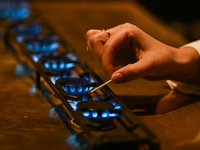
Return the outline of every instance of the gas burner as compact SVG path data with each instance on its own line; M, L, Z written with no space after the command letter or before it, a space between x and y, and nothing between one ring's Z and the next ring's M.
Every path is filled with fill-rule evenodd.
M38 34L42 32L42 27L38 22L37 20L33 19L32 20L24 21L19 21L17 22L13 25L12 25L14 29L14 31L16 34L16 38L17 42L21 43L26 40L30 38L28 37L32 37L36 34Z
M56 81L56 87L62 91L66 97L70 98L70 97L74 99L72 100L79 101L77 100L82 100L82 97L87 95L87 93L91 91L93 88L93 87L97 86L97 83L91 83L84 79L80 78L66 78L64 79L60 79Z
M35 53L47 52L56 50L57 48L58 50L59 44L58 39L55 35L51 34L45 34L47 35L41 34L37 34L33 36L28 36L26 40L25 41L26 44L28 49L32 52Z
M14 32L17 34L27 34L36 33L34 34L38 33L41 33L42 29L42 26L37 22L39 21L35 19L31 19L31 20L21 22L21 21L17 23L16 24L14 28Z
M43 59L67 59L69 61L75 62L79 61L79 58L78 57L74 52L70 51L63 52L53 51L49 51L51 52L47 52L43 53Z
M51 59L49 58L48 60L44 59L46 60L42 59L42 61L41 61L43 65L45 70L56 71L66 70L70 69L74 67L76 63L75 62L71 62L65 59L58 59L60 58L56 59Z
M82 101L77 103L77 111L81 111L84 117L88 118L91 122L94 122L99 124L99 127L95 126L89 126L97 130L101 130L110 129L114 127L114 117L116 117L118 115L114 109L114 107L111 103L102 101L95 101L89 100L87 101ZM75 120L72 120L72 124L78 127L78 125Z
M69 70L67 71L61 71L57 73L52 75L51 78L51 82L52 80L53 84L55 84L57 80L65 78L72 78L76 75L73 74L77 74L78 76L78 73L76 73L76 71L71 70L73 71Z
M9 0L4 0L0 2L0 17L3 19L20 20L22 20L26 18L30 15L30 5L27 1L23 0L19 1Z
M56 116L55 111L62 106L62 110L57 112L65 124L69 127L70 120L73 127L81 129L82 131L70 128L70 130L75 135L77 140L80 141L86 145L88 149L132 149L143 144L153 150L154 146L156 150L159 150L159 144L154 134L149 131L123 103L116 96L109 87L104 87L97 91L91 94L88 94L93 88L98 86L103 82L94 71L87 66L70 46L57 37L49 26L35 13L31 13L30 17L28 17L30 13L29 3L25 0L0 0L0 15L5 31L5 43L13 55L15 55L17 60L24 63L29 68L24 70L35 82L35 84L32 92L35 92L36 88L40 89L44 96L55 108L50 111L51 118ZM147 135L143 139L138 132L142 131L142 135ZM111 134L114 129L118 133Z
M45 72L49 74L49 75L53 74L57 74L58 72L65 71L69 72L69 70L75 68L79 70L83 70L82 69L77 61L78 59L76 55L71 52L60 52L52 51L54 52L50 52L35 54L33 54L32 57L34 56L35 57L34 60L37 61L40 59L38 63L42 64L42 66Z
M79 60L78 56L73 52L71 51L64 52L52 51L48 51L46 52L32 53L31 55L33 60L36 62L38 62L41 58L44 63L46 61L44 60L53 59L55 59L53 58L57 59L61 58L67 60L71 62L78 62ZM59 58L55 58L58 57L59 57Z
M78 72L77 71L77 70L70 69L68 70L63 70L55 73L53 72L48 72L47 74L51 76L51 81L55 84L57 80L61 79L70 78L80 78L90 83L94 83L95 82L93 78L91 77L86 73L81 74Z

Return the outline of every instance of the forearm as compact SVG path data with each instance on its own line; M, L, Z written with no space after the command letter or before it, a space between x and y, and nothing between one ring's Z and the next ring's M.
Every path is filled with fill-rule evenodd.
M167 82L171 88L172 89L176 89L181 92L187 94L196 94L200 95L200 62L199 58L200 54L200 40L193 42L186 45L185 45L179 49L180 51L178 52L184 52L180 54L184 56L185 56L191 60L189 64L182 68L185 73L179 75L182 75L176 78L178 79L172 80L167 80ZM189 56L191 57L188 57Z

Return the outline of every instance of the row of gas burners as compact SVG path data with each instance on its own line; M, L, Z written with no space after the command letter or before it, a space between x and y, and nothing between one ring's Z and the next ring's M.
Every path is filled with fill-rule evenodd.
M88 94L92 89L100 84L90 72L82 64L79 58L75 52L65 47L60 43L59 38L48 30L46 28L38 19L32 17L30 11L30 7L26 1L4 1L4 5L8 7L0 7L9 10L1 10L1 15L2 19L7 19L7 23L10 27L12 29L12 33L9 33L9 37L15 37L16 42L20 45L23 45L25 50L38 68L44 72L59 91L59 92L63 94L70 105L75 112L78 108L81 111L83 116L87 118L91 121L100 123L103 127L113 125L104 120L105 118L111 122L115 123L111 120L119 114L119 110L121 107L112 96L110 96L108 92L97 92L91 95ZM24 9L26 9L26 15L24 15ZM8 5L9 2L12 5ZM15 9L18 7L20 9Z
M101 79L86 65L70 46L56 35L52 28L36 15L35 12L31 11L29 2L25 0L0 0L0 13L1 21L4 27L5 35L4 39L6 44L19 61L25 62L23 57L26 57L29 61L28 65L29 70L34 70L36 86L41 90L41 77L54 93L50 98L55 100L59 99L67 110L66 111L70 117L64 120L68 119L72 126L82 130L82 134L74 130L77 137L91 148L98 149L109 149L113 148L118 149L130 149L135 148L139 149L142 144L151 149L159 150L159 145L157 140L153 133L144 126L136 117L116 96L110 89L106 86L91 94L87 94L94 88L103 83ZM106 131L101 136L97 136L92 132L97 131ZM142 134L138 134L138 129Z

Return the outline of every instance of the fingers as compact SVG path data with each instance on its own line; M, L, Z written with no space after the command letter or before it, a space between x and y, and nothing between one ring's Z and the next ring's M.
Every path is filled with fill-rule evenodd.
M110 33L104 30L89 30L86 34L87 42L87 46L86 51L91 55L95 57L97 61L102 62L102 57L101 59L102 54L102 50L104 45L109 38L110 37Z
M129 36L129 32L125 29L123 29L119 30L118 28L122 27L120 26L113 28L108 31L114 32L112 31L115 30L115 32L113 34L105 44L103 48L101 53L102 57L102 65L107 76L110 78L114 71L114 66L117 64L119 64L119 60L117 60L116 55L118 51L122 50L123 47L126 47L132 45L131 41L132 43L132 38L133 37ZM132 46L132 50L134 51L134 47ZM136 58L131 58L134 59Z
M114 66L119 64L119 60L117 59L116 58L116 53L124 48L124 47L131 46L133 51L135 52L135 50L139 51L137 47L139 47L141 43L139 42L142 41L147 41L145 40L140 40L142 39L137 37L143 33L136 26L129 24L123 24L107 30L111 33L110 38L107 32L99 30L89 30L86 35L87 41L87 51L96 58L96 60L102 63L103 68L108 78L112 78L111 77L115 70L114 71ZM125 80L129 80L132 76L130 75L128 76L129 69L125 67L124 70ZM119 82L120 82L119 78L114 81ZM126 66L129 67L131 66Z
M114 83L119 83L126 82L137 79L143 77L144 77L150 74L150 71L152 67L151 62L145 59L144 61L143 59L133 64L129 64L123 67L116 71L112 74L111 78Z

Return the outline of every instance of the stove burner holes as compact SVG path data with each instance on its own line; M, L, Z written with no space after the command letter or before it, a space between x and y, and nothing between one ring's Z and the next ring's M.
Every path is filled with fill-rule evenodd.
M65 78L72 78L73 76L73 72L72 71L69 71L65 72L60 72L56 74L51 77L51 82L52 80L53 84L55 84L57 80Z
M81 111L84 117L88 118L91 122L94 122L100 124L100 128L109 128L114 126L114 116L115 118L118 114L117 113L113 113L111 112L114 108L114 106L110 103L102 101L82 101L77 103L77 109ZM99 127L95 127L93 128L97 128Z
M49 70L58 70L69 69L75 66L75 63L73 63L62 60L56 61L58 60L48 60L44 62L43 63L44 67Z
M21 43L26 40L30 37L34 37L33 36L42 32L42 26L38 24L37 20L29 20L28 22L20 23L19 22L16 26L15 24L14 31L16 34L16 39L18 43Z
M80 78L67 78L65 81L65 83L61 85L65 92L69 94L80 94L87 93L93 89L93 87L91 86L87 86L87 81L84 80Z
M42 26L40 25L38 20L34 19L28 19L30 20L19 21L14 24L14 32L17 34L24 34L37 33L41 33L42 29Z
M42 52L53 51L57 49L58 49L59 45L58 40L56 36L52 35L51 34L47 35L38 34L33 37L27 37L29 38L25 41L28 49L33 52Z
M31 54L32 58L35 62L37 62L41 59L42 59L41 61L44 67L46 65L47 67L46 68L47 70L50 66L52 61L56 61L61 64L57 65L59 67L62 69L65 69L65 67L70 68L73 66L73 63L78 63L79 59L77 55L73 52L69 51L64 52L52 51L48 51L44 52L39 52L33 53ZM67 62L72 64L67 64L65 65L63 64Z

